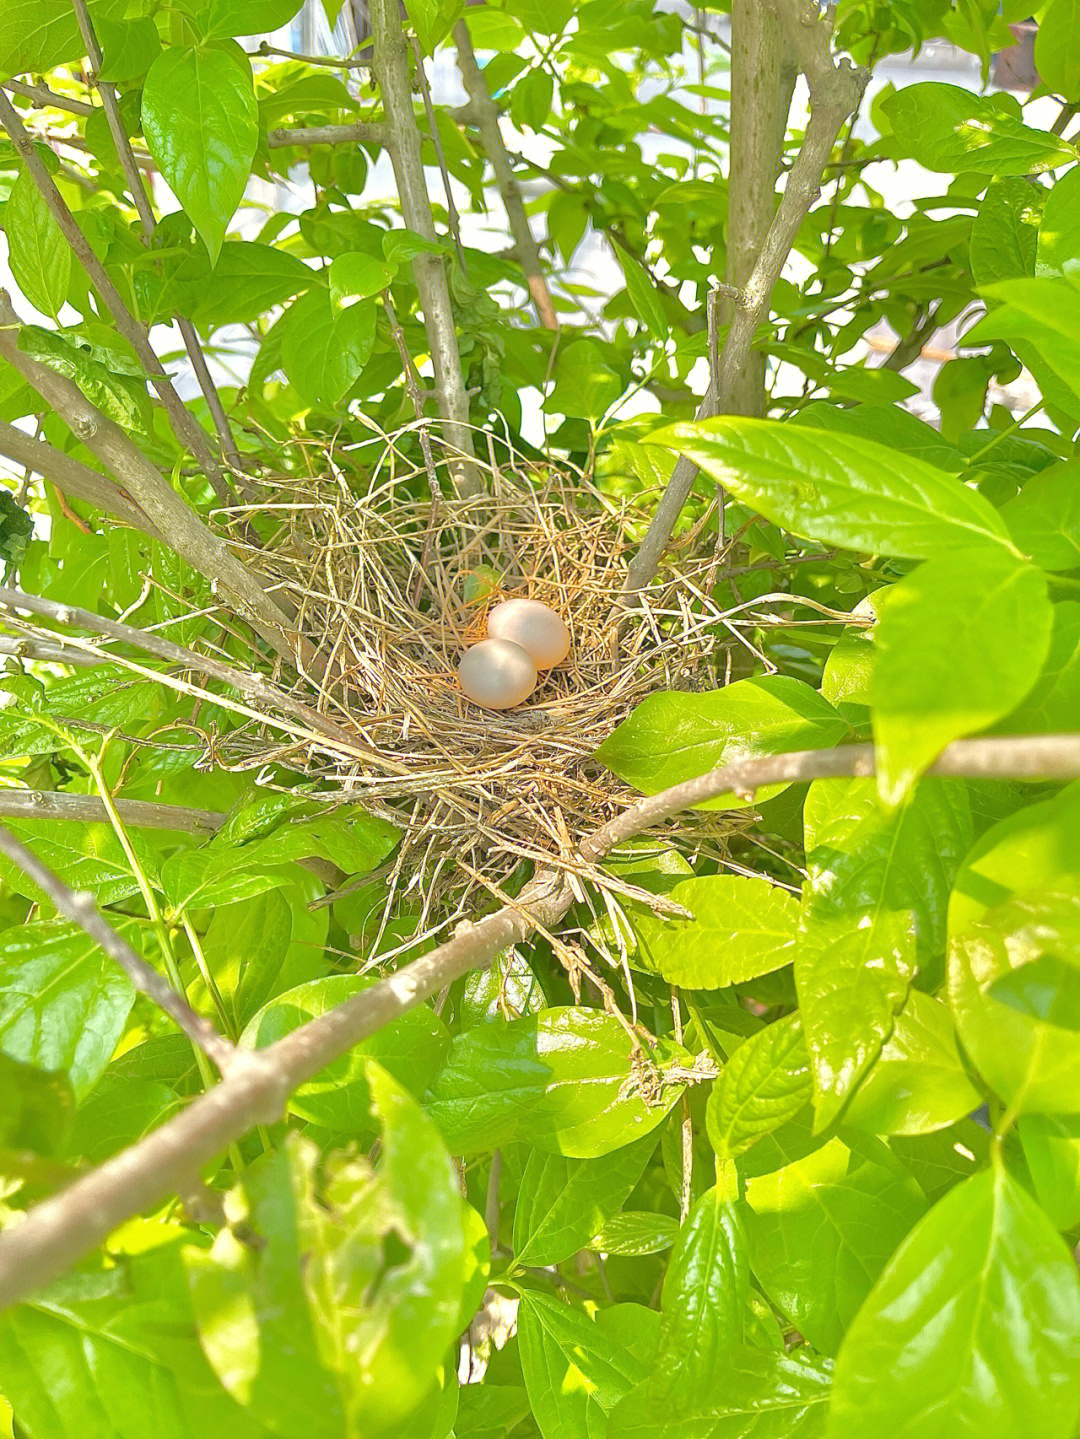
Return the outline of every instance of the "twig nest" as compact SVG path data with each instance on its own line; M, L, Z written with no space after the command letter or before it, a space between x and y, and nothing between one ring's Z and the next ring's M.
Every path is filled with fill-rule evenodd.
M532 658L538 670L547 670L561 663L569 654L571 639L568 628L559 615L547 605L534 599L515 598L501 602L490 611L487 623L488 634L492 639L508 641L524 649Z
M528 650L506 638L489 638L471 646L459 662L458 673L462 690L469 699L486 708L497 710L510 709L522 703L533 692L537 682L537 667Z

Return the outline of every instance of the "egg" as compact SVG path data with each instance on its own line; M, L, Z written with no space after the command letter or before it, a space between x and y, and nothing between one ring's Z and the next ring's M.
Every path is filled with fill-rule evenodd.
M505 710L521 704L533 691L537 682L537 667L529 653L520 645L503 638L489 638L471 646L459 662L458 672L461 688L467 697L483 707L496 710Z
M550 669L563 661L569 653L571 640L567 626L557 613L547 605L534 599L514 598L499 603L489 613L487 625L490 638L512 642L526 650L540 670Z

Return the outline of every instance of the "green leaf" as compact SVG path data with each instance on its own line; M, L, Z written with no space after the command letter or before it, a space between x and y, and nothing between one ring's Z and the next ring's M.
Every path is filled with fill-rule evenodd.
M1041 675L1033 688L1018 707L1012 711L996 728L998 732L1022 734L1067 732L1075 723L1080 710L1080 603L1062 602L1054 605L1054 624L1049 653Z
M516 1264L545 1267L569 1259L598 1235L635 1188L655 1148L655 1137L649 1136L597 1159L573 1159L535 1149L530 1153L521 1182L514 1214L513 1246Z
M67 1075L20 1062L0 1051L0 1151L28 1151L34 1154L56 1157L63 1152L71 1126L75 1103L74 1095Z
M706 1114L708 1136L720 1160L734 1158L750 1149L761 1136L772 1132L800 1112L813 1096L807 1049L799 1013L790 1014L770 1024L735 1048L709 1098Z
M1057 1229L1070 1230L1080 1222L1080 1116L1072 1115L1065 1116L1034 1114L1021 1116L1017 1123L1017 1131L1038 1202Z
M532 1412L543 1439L588 1439L602 1431L603 1418L632 1386L638 1376L638 1364L634 1357L581 1311L534 1291L523 1293L518 1314L518 1335L522 1368Z
M283 1439L344 1439L399 1424L426 1398L457 1325L465 1266L465 1239L456 1171L424 1113L386 1073L369 1061L372 1114L382 1132L378 1168L361 1157L331 1156L320 1175L318 1146L294 1133L282 1148L247 1168L243 1186L230 1199L259 1243L253 1247L230 1229L220 1230L209 1253L189 1247L184 1254L202 1346L226 1391Z
M684 1397L707 1388L714 1375L742 1341L750 1285L746 1240L736 1209L715 1186L698 1198L682 1226L665 1275L661 1303L662 1321L654 1382L667 1387L673 1407L680 1408Z
M358 379L374 348L376 305L372 299L337 310L331 302L329 292L320 287L302 296L292 304L275 327L280 343L283 368L299 394L309 403L335 407L343 400Z
M787 676L771 675L745 679L719 689L700 693L660 692L648 696L596 751L596 757L622 779L649 795L739 759L764 757L805 748L822 748L835 744L848 733L848 725L812 686ZM708 802L701 808L733 808L750 802L743 797L723 796ZM781 792L786 785L768 785L758 791L756 803Z
M690 878L669 889L667 898L694 913L694 920L666 919L647 910L634 920L633 928L638 941L637 960L639 966L659 974L673 984L694 989L716 989L753 979L788 965L794 958L799 908L797 898L789 892L758 877L719 875Z
M924 780L900 810L885 807L871 779L835 779L812 783L803 809L808 876L803 899L802 932L795 962L795 977L814 1080L818 1128L823 1128L835 1117L880 1052L906 997L918 961L937 960L944 946L949 886L971 841L972 829L966 791L956 782Z
M34 532L34 522L31 516L7 490L0 490L0 562L7 566L18 566L26 553L28 543Z
M241 36L269 33L285 26L302 7L303 0L211 0L208 8L200 20L205 38Z
M1068 102L1080 101L1080 0L1050 0L1041 13L1034 43L1034 58L1041 82Z
M818 1439L822 1432L832 1370L827 1360L799 1353L781 1355L743 1346L730 1355L709 1386L686 1395L675 1413L665 1389L641 1385L619 1404L610 1417L605 1439Z
M299 1088L288 1101L292 1112L337 1134L356 1136L370 1128L371 1097L368 1079L371 1059L376 1061L406 1091L418 1097L431 1084L451 1042L444 1022L426 1005L417 1005L347 1051ZM272 999L251 1021L238 1041L246 1049L266 1048L305 1023L373 986L375 977L341 974L310 981Z
M765 420L721 417L706 421L677 424L651 435L648 440L682 452L741 501L792 534L855 550L908 559L923 559L954 554L957 548L1010 546L1005 525L987 499L952 476L914 456L854 435Z
M555 385L547 399L546 408L570 417L599 422L622 393L625 386L618 373L606 363L604 348L592 339L579 339L559 354L555 372Z
M670 333L670 327L658 293L642 267L624 248L612 241L616 256L624 277L628 294L634 310L651 336L657 339L663 339Z
M899 1242L925 1210L925 1201L914 1180L897 1168L858 1157L836 1138L808 1156L773 1173L747 1179L744 1215L754 1275L772 1302L815 1348L834 1355L845 1332Z
M66 300L71 277L71 250L29 171L24 168L16 180L3 211L3 227L8 241L8 258L12 274L22 293L38 311L55 319Z
M1080 280L1080 166L1075 166L1060 177L1047 196L1038 233L1035 271L1038 276L1067 278L1076 281Z
M72 380L89 401L121 427L141 437L148 434L152 427L152 413L145 377L138 377L127 369L129 361L121 340L114 348L104 347L77 331L52 332L36 326L23 326L19 338L19 348L39 362Z
M1020 971L1042 958L1076 953L1077 899L1075 893L1063 895L1037 891L999 904L951 942L949 957L949 996L961 1042L982 1078L1017 1113L1074 1113L1080 1111L1080 1049L1074 1033L1031 1012L1038 989L1026 997ZM996 986L1005 981L1008 1003Z
M143 1254L128 1256L110 1270L75 1273L0 1318L0 1368L4 1376L4 1394L16 1408L23 1431L37 1439L87 1439L92 1433L110 1439L208 1439L225 1434L231 1439L266 1439L267 1431L232 1401L217 1381L200 1348L176 1244L174 1240ZM59 1404L56 1376L63 1375L63 1400Z
M409 19L425 54L430 55L441 42L446 39L454 25L461 16L465 7L465 0L408 0L406 8Z
M1030 477L1019 494L1002 508L1002 515L1018 548L1042 568L1051 571L1064 571L1080 567L1080 460L1061 461Z
M202 938L202 947L208 968L219 992L229 1007L236 1027L241 1029L269 997L282 968L292 936L293 922L292 910L282 890L274 889L236 903L218 905Z
M63 63L79 59L85 54L76 16L68 0L6 0L0 10L0 80L28 72L43 73ZM89 0L88 7L92 21L100 23L101 19L123 15L127 0Z
M954 1024L948 1007L939 1001L915 989L911 990L880 1053L853 1096L844 1113L844 1123L878 1135L919 1135L943 1129L979 1108L983 1097L971 1082L960 1056Z
M633 1257L639 1257L662 1252L672 1246L679 1232L679 1221L663 1214L624 1210L610 1217L601 1231L585 1247L604 1254Z
M891 124L895 140L891 143L895 154L916 159L925 169L942 172L968 172L983 175L1032 175L1067 163L1077 155L1073 147L1046 131L1030 128L994 101L995 97L981 96L961 87L935 82L907 85L881 101L881 108Z
M142 123L147 144L164 177L207 247L212 263L217 261L230 219L242 199L259 137L258 115L249 62L238 46L231 45L166 48L149 69L142 95Z
M102 51L102 63L98 71L98 79L111 83L133 81L144 76L162 49L156 26L151 18L144 17L116 22L110 21L98 22L97 33Z
M280 887L284 876L282 871L262 867L248 859L245 846L216 849L179 850L166 858L161 871L162 889L172 909L177 912L232 904Z
M227 240L222 246L215 265L197 278L177 285L178 307L200 326L211 328L232 323L249 322L317 283L318 273L291 254L266 244Z
M1080 1281L1068 1250L1034 1202L1000 1167L980 1174L949 1192L910 1234L889 1263L850 1330L837 1363L829 1434L837 1439L879 1439L884 1432L898 1439L953 1439L957 1435L978 1435L985 1439L1014 1439L1018 1433L1037 1433L1041 1439L1069 1439L1080 1411L1080 1393L1076 1381L1080 1358Z
M88 1098L79 1106L67 1152L97 1165L109 1157L137 1141L180 1109L184 1103L175 1089L162 1082L131 1075L117 1074L110 1071L103 1075Z
M989 987L988 995L1021 1013L1056 1027L1075 1031L1080 1028L1080 895L1047 895L1042 898L1036 915L1023 937L1024 955L1018 965L1001 974Z
M72 888L92 891L99 905L108 905L137 893L139 887L125 852L110 824L75 821L16 821L5 821L7 827L32 849L36 856ZM10 861L0 858L0 875L12 889L39 902L47 899L43 892ZM158 876L155 852L143 835L135 832L128 838L142 868L153 881Z
M104 1071L121 1036L135 996L129 979L80 928L68 924L37 922L0 931L0 1050L11 1058L48 1070L66 1070L76 1097L85 1095ZM131 942L135 937L135 923L118 919L114 924Z
M329 268L329 280L332 309L339 310L348 308L350 304L377 294L388 287L396 272L396 267L382 262L371 256L355 250L339 256L333 260Z
M986 313L964 336L964 346L985 344L995 340L1005 340L1023 358L1024 347L1030 347L1075 396L1080 396L1080 352L1075 343L1076 327L1080 322L1080 289L1064 279L1044 276L1003 281L984 288L985 296L1006 302Z
M879 787L888 802L899 803L914 781L952 740L990 726L1019 704L1038 678L1049 649L1053 617L1042 572L1000 550L985 548L926 562L882 597L878 605L875 667L871 685Z
M1074 842L1080 820L1080 783L1073 783L1048 800L1027 806L990 827L971 849L957 873L949 903L948 932L951 939L960 936L986 916L987 910L1025 891L1042 890L1068 893L1080 890L1080 850Z
M664 1081L664 1069L690 1060L682 1047L661 1039L654 1051L636 1050L624 1027L608 1013L582 1008L554 1008L507 1023L483 1024L454 1037L448 1057L424 1102L453 1153L485 1152L518 1139L544 1150L580 1158L596 1158L624 1146L655 1128L677 1100L684 1085Z
M1039 192L1024 178L1012 176L994 178L988 187L972 226L969 252L972 275L977 286L1034 274L1036 265L1036 248L1039 241L1040 212L1038 206Z

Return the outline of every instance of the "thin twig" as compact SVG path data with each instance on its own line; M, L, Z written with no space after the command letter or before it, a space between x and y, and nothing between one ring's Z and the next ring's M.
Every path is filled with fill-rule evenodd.
M309 147L317 145L362 144L382 146L387 143L387 127L379 122L351 122L344 124L331 124L315 127L275 128L267 132L267 148Z
M249 571L231 552L224 540L211 532L191 507L178 495L122 429L91 404L71 380L33 359L19 347L18 340L22 325L6 293L0 289L0 356L11 364L105 466L169 544L190 566L209 580L213 591L227 596L236 609L288 664L295 664L294 643L298 644L305 664L314 662L310 646L299 637L291 641L292 624Z
M412 45L415 65L428 124L429 136L434 149L443 187L447 210L448 224L462 271L467 273L467 263L461 237L460 216L453 197L451 179L439 131L423 54L417 38L413 34Z
M418 425L418 435L433 500L440 495L441 490L430 442L430 438L423 414L423 396L412 360L407 347L403 330L397 318L390 291L386 289L382 295L392 338L401 360L404 379Z
M15 146L69 246L109 310L120 333L132 345L167 413L177 440L190 451L204 471L219 498L226 503L230 498L230 493L217 460L211 451L206 435L182 402L151 344L145 328L131 313L83 234L42 160L33 141L6 95L0 90L0 121Z
M226 1079L152 1133L29 1211L24 1221L0 1234L0 1309L9 1307L54 1279L98 1245L122 1222L190 1184L192 1176L255 1125L279 1120L289 1094L336 1058L467 972L488 966L500 952L523 941L536 926L549 927L563 917L574 899L570 886L556 874L541 870L513 903L474 923L462 922L452 939L263 1050L237 1057ZM807 751L736 762L642 800L593 834L580 847L584 858L599 859L617 844L692 806L728 793L751 795L768 784L874 774L874 749L869 743ZM1080 779L1080 734L978 738L950 744L928 772L969 778Z
M72 0L73 5L93 73L93 81L101 97L108 125L132 199L141 222L143 243L148 249L157 223L121 115L115 87L98 76L102 61L102 53L85 0ZM220 439L226 459L237 471L241 466L241 460L230 425L193 324L191 320L177 314L176 319L183 341ZM226 497L214 487L220 499Z
M207 1020L195 1012L184 998L144 960L133 949L101 916L90 893L72 890L7 830L0 826L0 851L38 886L47 895L59 914L82 929L128 976L136 990L144 995L173 1020L194 1045L214 1063L226 1075L236 1052L233 1045L217 1032Z

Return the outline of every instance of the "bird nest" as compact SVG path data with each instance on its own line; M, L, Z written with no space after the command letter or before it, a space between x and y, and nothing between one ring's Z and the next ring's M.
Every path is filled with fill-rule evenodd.
M582 837L639 797L592 757L602 741L650 692L714 688L719 648L728 636L711 597L723 554L715 546L693 558L684 551L633 608L622 602L628 562L641 540L643 514L633 503L615 500L563 465L518 462L486 465L483 492L472 498L416 497L416 470L401 465L359 497L339 478L274 481L273 502L258 504L261 515L276 515L282 529L257 561L275 592L287 596L321 657L318 710L356 739L364 758L333 756L326 744L313 744L301 765L323 793L363 805L403 830L387 902L403 887L424 895L424 920L451 889L456 912L463 912L478 886L497 896L522 860L582 870L576 850ZM569 659L544 675L529 700L511 711L486 711L463 696L456 668L468 645L484 637L487 613L500 600L520 596L543 600L563 617L573 637ZM695 844L721 833L722 819L702 814L689 831ZM266 760L283 756L268 744Z

